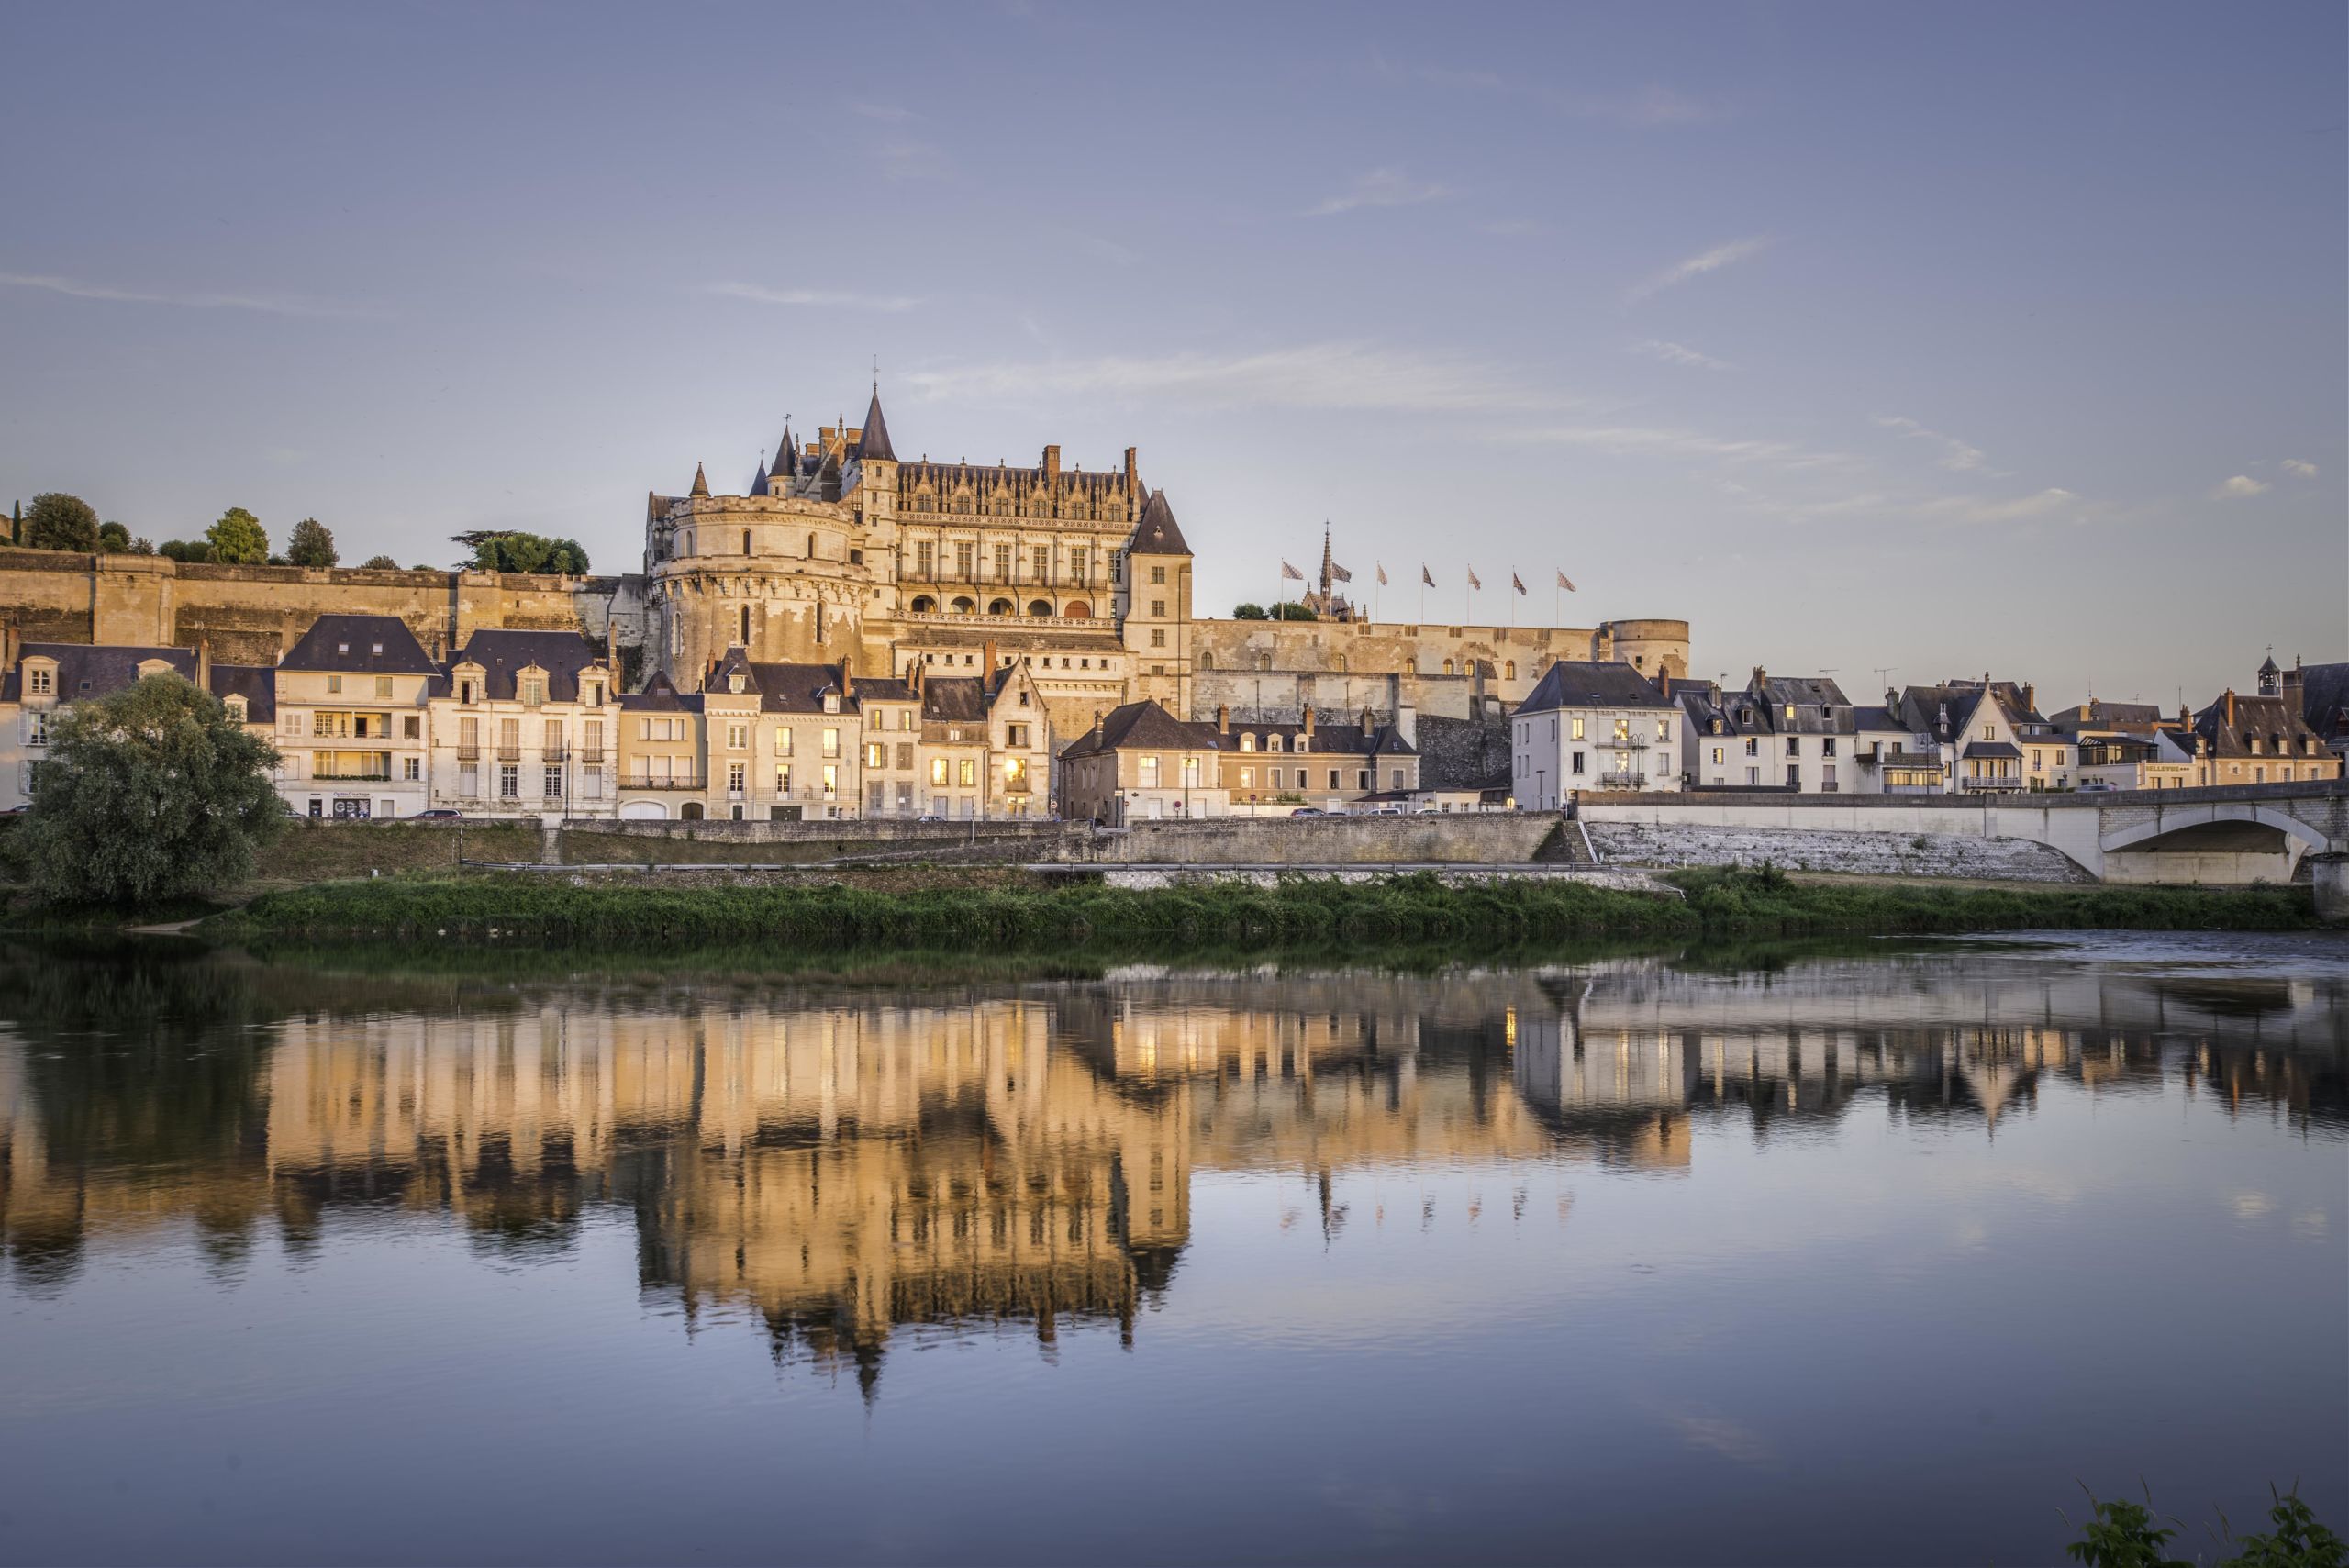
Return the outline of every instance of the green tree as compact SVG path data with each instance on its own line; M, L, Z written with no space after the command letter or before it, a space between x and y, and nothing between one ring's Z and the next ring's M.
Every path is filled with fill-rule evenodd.
M23 536L23 508L21 500L12 503L12 508L9 539L12 544L19 543Z
M1285 602L1272 607L1269 618L1289 621L1315 621L1319 618L1317 613L1310 607L1301 603Z
M192 541L175 540L165 541L160 548L159 553L164 558L183 562L200 563L209 562L212 558L211 545L203 539Z
M1268 618L1266 611L1262 605L1252 602L1243 602L1234 606L1233 618L1242 620L1264 620Z
M550 538L528 532L477 530L451 537L453 541L464 546L471 551L465 565L474 570L530 573L585 574L589 570L588 553L573 539Z
M2270 1485L2274 1503L2269 1518L2276 1529L2273 1534L2253 1534L2230 1540L2237 1553L2221 1561L2218 1568L2349 1568L2349 1542L2316 1520L2312 1512L2296 1492L2277 1494Z
M331 532L313 517L296 523L289 535L284 554L289 564L301 567L334 567L340 558Z
M364 569L398 570L398 563L395 558L388 554L379 553L366 560L362 564Z
M101 525L98 537L98 550L100 553L114 554L131 552L132 543L131 537L126 526L115 521L109 521Z
M139 556L151 557L157 555L157 549L153 541L143 536L138 536L131 540L129 553Z
M99 519L95 510L80 497L62 493L43 493L36 495L23 520L20 539L28 548L95 553L99 548Z
M206 536L212 560L226 564L262 564L270 554L267 537L256 517L245 508L236 506L228 509L208 530Z
M176 674L158 674L99 699L77 704L54 732L48 757L36 770L25 832L27 859L35 886L50 899L133 906L235 884L251 873L255 848L283 828L286 814L267 773L277 752L232 721L224 704Z

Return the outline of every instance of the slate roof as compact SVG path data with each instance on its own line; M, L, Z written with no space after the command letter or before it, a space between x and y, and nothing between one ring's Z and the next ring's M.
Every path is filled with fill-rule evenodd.
M1962 754L1965 759L2021 760L2022 753L2017 746L2008 741L1974 741L1965 747Z
M2302 715L2304 720L2318 735L2330 739L2349 738L2349 662L2299 666Z
M1987 693L1979 684L1959 685L1946 683L1939 685L1914 685L1904 688L1900 695L1899 716L1911 733L1925 734L1939 741L1948 741L1965 731Z
M2162 717L2157 704L2113 702L2092 697L2085 702L2057 711L2049 721L2059 733L2076 734L2084 730L2116 730L2137 731L2149 730L2159 723Z
M474 632L448 668L451 674L459 664L474 663L484 670L484 695L492 700L511 700L518 697L518 672L534 665L548 673L546 697L553 702L573 702L579 697L578 671L602 662L602 649L576 633L539 630L483 629Z
M338 615L320 616L279 662L279 669L376 673L435 674L440 673L404 622L393 616Z
M711 495L702 464L697 462L696 474L688 494L690 498L707 498Z
M798 470L798 457L792 432L787 424L769 471L770 478L788 479L796 476Z
M2225 758L2323 755L2329 751L2322 740L2286 697L2232 694L2233 721L2228 722L2228 699L2224 695L2193 716L2193 733L2211 756ZM2260 751L2254 754L2250 742L2259 740Z
M1125 749L1226 751L1214 726L1179 721L1153 700L1145 699L1112 709L1099 723L1061 751L1063 759L1101 754Z
M213 664L208 672L210 695L225 700L231 696L242 696L246 706L246 723L257 725L274 725L275 716L275 671L273 666Z
M1137 524L1130 548L1132 554L1189 556L1193 554L1163 491L1153 491Z
M55 700L64 704L104 695L136 684L139 665L146 661L164 660L178 673L193 682L196 668L196 654L190 649L166 646L106 645L28 642L21 645L19 663L0 676L0 701L21 701L22 658L41 657L56 661Z
M1570 707L1668 708L1677 707L1630 664L1612 662L1560 661L1551 665L1516 714L1525 715Z
M861 429L858 454L861 460L895 461L895 455L875 386Z
M1304 733L1301 720L1273 723L1231 720L1230 733L1223 735L1222 751L1238 752L1242 733L1259 736L1259 751L1263 751L1262 738L1276 734L1285 738L1284 749L1272 755L1418 755L1417 750L1390 724L1375 724L1366 728L1359 723L1324 722L1317 719L1310 748L1301 752L1297 750L1297 740Z
M656 671L642 692L624 695L619 700L623 711L667 712L701 710L702 699L698 694L687 695L679 693L665 673Z
M1906 731L1909 728L1906 720L1896 711L1889 706L1863 705L1854 706L1854 732L1885 731Z
M986 681L980 675L925 678L921 690L922 717L925 722L985 722L989 706Z
M1746 692L1726 693L1710 683L1687 683L1675 682L1672 697L1698 733L1735 737L1768 733L1767 715L1762 704ZM1717 730L1712 727L1717 719L1721 727Z
M1758 671L1748 690L1766 708L1766 720L1772 731L1784 734L1853 734L1852 703L1831 677L1796 677L1768 676ZM1785 713L1789 704L1795 707L1795 717L1789 721Z

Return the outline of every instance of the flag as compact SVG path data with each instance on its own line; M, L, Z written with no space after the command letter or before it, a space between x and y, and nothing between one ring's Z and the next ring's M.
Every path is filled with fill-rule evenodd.
M1576 591L1575 584L1560 569L1556 573L1556 581L1559 587L1570 592Z
M1332 578L1335 582L1351 583L1353 577L1351 572L1332 562L1330 566Z
M1435 584L1431 573L1423 562L1422 571L1422 581L1424 585L1433 587Z
M1284 559L1281 564L1281 574L1283 578L1301 582L1305 581L1303 573Z
M1481 582L1474 572L1473 567L1468 567L1466 571L1467 581L1472 590L1481 591Z
M1389 580L1381 563L1376 564L1375 568L1377 583L1381 585L1386 585Z
M1527 589L1520 577L1512 570L1511 576L1512 586L1517 594L1523 595L1527 594Z

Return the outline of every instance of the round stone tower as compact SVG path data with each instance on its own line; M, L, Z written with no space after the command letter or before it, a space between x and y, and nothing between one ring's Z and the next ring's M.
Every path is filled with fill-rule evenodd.
M1689 626L1686 620L1660 618L1635 618L1607 621L1598 628L1599 659L1612 659L1630 663L1650 678L1666 674L1677 679L1687 676L1690 660Z

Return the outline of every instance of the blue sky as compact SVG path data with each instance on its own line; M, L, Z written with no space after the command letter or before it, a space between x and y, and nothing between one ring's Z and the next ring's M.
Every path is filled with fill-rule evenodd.
M1464 565L1485 580L1474 617L1506 619L1512 566L1532 589L1520 617L1547 618L1554 570L1575 578L1564 619L1676 614L1695 622L1697 673L1833 669L1850 691L1992 669L2052 695L2202 700L2262 657L2349 658L2344 278L2349 278L2349 29L2341 6L1120 8L1038 4L938 7L14 7L0 16L10 74L0 171L0 500L61 487L156 539L195 534L230 504L251 507L277 537L306 514L328 522L346 553L446 562L458 529L512 525L577 536L605 570L636 564L644 491L683 489L697 460L736 490L781 428L860 413L875 358L900 452L1030 463L1046 441L1090 467L1134 444L1198 550L1201 607L1273 594L1282 555L1307 565L1327 517L1362 584L1385 562L1386 619L1418 616L1418 566L1435 572L1429 617L1460 618Z

